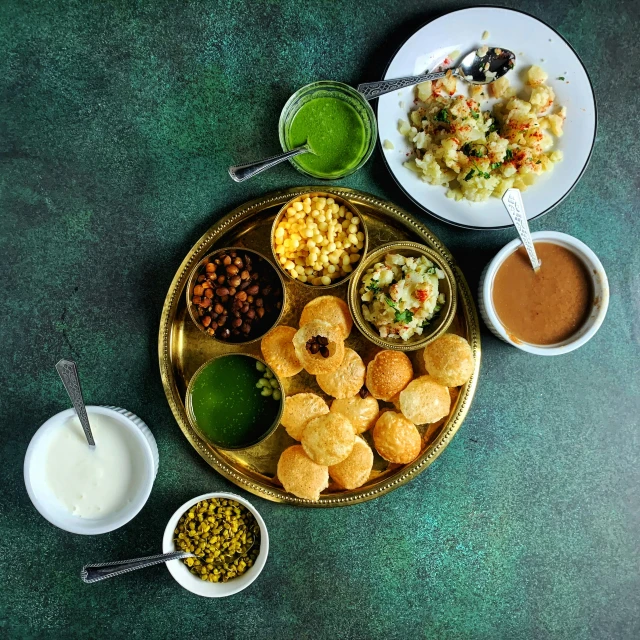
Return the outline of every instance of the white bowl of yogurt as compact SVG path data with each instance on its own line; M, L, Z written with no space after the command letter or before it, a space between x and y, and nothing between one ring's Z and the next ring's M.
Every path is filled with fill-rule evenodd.
M109 532L121 527L135 517L145 504L150 494L158 469L158 452L155 440L146 424L134 414L116 407L86 406L87 412L96 444L95 448L90 449L74 408L65 410L46 421L33 436L26 453L24 465L24 476L27 492L36 509L50 522L61 529L78 534L91 535Z

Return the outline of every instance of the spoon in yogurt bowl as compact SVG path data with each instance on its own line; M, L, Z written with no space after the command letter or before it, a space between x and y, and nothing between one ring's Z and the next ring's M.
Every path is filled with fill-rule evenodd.
M61 359L55 366L56 369L69 396L80 421L82 427L90 448L95 448L95 441L91 429L84 401L76 364L73 360Z
M485 45L467 54L457 66L451 70L453 75L474 85L483 85L488 84L500 78L514 68L516 58L514 53L506 49L497 47L489 47ZM431 80L437 80L445 77L449 69L445 70L413 76L359 84L357 89L366 99L370 100L393 91Z

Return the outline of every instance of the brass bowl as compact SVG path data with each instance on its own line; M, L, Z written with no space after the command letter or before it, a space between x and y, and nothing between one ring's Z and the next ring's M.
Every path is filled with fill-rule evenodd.
M282 318L285 307L285 302L286 290L280 269L276 268L266 256L257 251L243 247L225 247L217 250L205 256L193 269L189 277L186 288L186 299L188 311L191 318L195 325L204 333L213 340L222 344L231 345L248 345L261 339L269 330L278 325ZM276 275L282 291L282 303L280 312L271 324L265 326L265 331L246 340L222 340L207 333L207 329L202 324L199 320L197 309L197 305L192 302L194 288L197 283L197 277L202 267L221 253L227 253L231 251L235 251L249 253L253 254L261 259Z
M455 317L457 306L457 293L454 275L446 261L435 251L418 243L406 241L389 243L381 246L364 258L354 272L353 277L349 284L348 296L348 302L351 313L357 328L371 341L382 348L403 351L412 351L422 348L446 332ZM365 272L388 253L396 253L409 257L425 256L444 272L445 278L439 281L439 293L445 293L445 302L437 319L428 326L429 333L415 334L407 340L390 340L381 338L375 327L364 318L360 296L361 279Z
M361 264L366 256L368 248L368 232L366 223L362 214L353 203L338 195L330 192L311 192L296 196L281 207L272 224L270 239L271 248L273 259L279 272L284 274L288 279L315 290L324 290L333 288L345 283L351 278L357 269L357 265ZM300 202L307 198L311 198L315 196L329 198L333 198L336 203L348 209L360 219L360 223L364 238L360 261L353 265L353 271L342 278L334 281L328 285L314 285L308 282L301 282L293 277L281 266L278 255L275 252L275 232L282 218L290 206L296 202Z
M203 441L212 446L219 449L230 450L241 450L250 448L259 444L272 434L279 425L284 409L285 390L280 379L274 371L266 363L263 359L251 354L238 352L221 354L207 361L198 368L192 377L187 387L185 395L185 408L187 416L191 425ZM200 373L211 363L221 358L235 356L247 357L260 362L271 372L278 383L278 388L281 395L279 402L280 407L278 413L271 426L266 430L264 434L254 441L237 447L223 446L215 442L202 431L199 427L193 410L192 401L192 394L195 383Z

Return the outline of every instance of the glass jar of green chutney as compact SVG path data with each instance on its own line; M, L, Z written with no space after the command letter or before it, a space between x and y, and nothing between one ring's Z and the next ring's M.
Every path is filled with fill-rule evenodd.
M289 159L294 167L303 174L310 177L331 180L342 178L352 174L364 165L374 150L377 138L377 125L374 112L366 99L355 89L343 83L331 81L319 81L303 87L291 96L281 112L279 124L279 139L284 152L308 143L313 153L302 154Z

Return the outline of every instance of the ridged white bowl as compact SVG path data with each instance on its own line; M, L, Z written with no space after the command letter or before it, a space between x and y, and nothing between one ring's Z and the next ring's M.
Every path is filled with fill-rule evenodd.
M205 581L191 573L185 564L180 560L174 560L166 563L168 569L172 576L182 587L200 596L215 598L230 596L245 589L255 581L265 566L269 550L269 538L265 522L253 505L245 499L238 495L229 493L207 493L190 500L177 509L169 521L165 530L163 538L163 553L167 553L177 550L173 540L175 529L181 516L194 505L202 500L217 499L235 500L247 508L254 516L259 526L261 536L259 553L253 565L243 574L226 582L217 583Z
M492 291L496 273L506 258L521 246L521 241L517 238L505 246L485 268L481 276L478 293L479 311L486 325L495 336L511 345L529 353L548 356L568 353L582 346L594 336L604 321L609 303L609 289L608 280L603 266L593 251L581 241L567 234L551 231L539 231L531 234L534 241L542 241L557 244L571 251L580 258L585 265L592 279L594 302L590 315L582 327L573 335L565 341L551 345L535 345L514 339L506 330L500 321L494 308Z
M150 494L159 467L159 459L156 441L148 427L138 416L122 408L90 405L86 407L89 418L93 415L100 414L116 420L129 431L136 449L132 452L138 464L142 465L138 483L134 488L131 501L116 512L102 518L90 519L74 516L60 504L47 485L44 463L52 435L75 414L75 410L70 408L55 415L44 423L34 435L27 449L24 464L24 480L29 497L40 514L57 527L70 532L85 535L92 535L110 532L122 526L134 518L144 506Z

